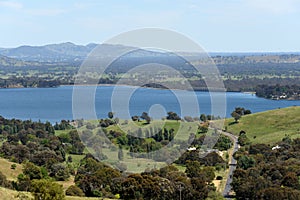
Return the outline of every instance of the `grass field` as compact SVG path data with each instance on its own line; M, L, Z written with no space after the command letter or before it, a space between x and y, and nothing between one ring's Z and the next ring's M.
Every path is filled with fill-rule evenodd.
M66 130L55 130L55 134L56 136L60 136L62 134L67 134L72 130L68 129Z
M239 123L234 123L234 119L230 118L231 119L226 119L225 123L227 127L227 132L230 132L236 135L238 135L241 130L245 131L249 139L254 143L260 143L273 144L280 141L288 134L291 138L296 138L300 137L300 106L295 106L287 108L280 109L258 113L244 116L239 120Z
M149 131L150 127L154 128L156 127L160 129L164 129L165 128L169 130L173 128L176 135L175 134L175 139L180 140L187 140L187 139L190 135L190 133L194 133L198 131L197 130L199 122L184 122L172 120L155 120L151 121L151 124L147 124L146 125L144 121L138 122L133 122L129 120L128 119L128 123L124 125L124 120L120 120L120 125L117 125L111 126L107 128L108 131L112 130L120 132L125 132L125 133L129 131L132 132L136 132L140 127L144 133L147 128Z
M9 161L3 158L0 158L0 171L6 176L8 180L12 181L16 181L17 180L17 176L21 173L22 173L22 165L15 163ZM11 169L11 165L14 164L16 165L16 167L15 169Z
M72 163L77 164L79 164L81 160L86 156L84 155L80 155L70 154L66 154L66 158L68 158L70 155L72 158Z
M33 199L32 195L28 192L20 192L8 189L1 187L0 188L0 199L3 200L21 199L23 199L18 197L18 194L23 196L30 197L28 198Z

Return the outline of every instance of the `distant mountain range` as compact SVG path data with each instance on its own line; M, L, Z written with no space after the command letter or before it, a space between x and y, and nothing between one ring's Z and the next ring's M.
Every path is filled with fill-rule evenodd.
M98 45L92 43L85 46L81 45L76 45L72 43L69 42L65 43L57 44L53 44L42 46L22 46L15 48L0 48L0 54L4 56L24 61L50 62L70 62L84 59L90 51Z
M51 44L43 46L22 46L15 48L0 48L0 66L15 66L13 67L22 66L54 66L59 64L63 66L68 65L79 65L98 44L92 43L85 45L77 45L70 42L55 44ZM217 64L232 64L241 63L266 62L279 63L277 62L292 63L299 62L300 58L300 53L295 52L293 53L244 53L224 53L220 52L214 53L213 52L208 54L211 55ZM145 57L162 57L169 56L172 54L144 50L140 50L129 55L129 57L136 57L140 58ZM106 44L105 46L107 55L113 54L111 52L117 51L123 48L127 48L126 46L118 45L110 45ZM185 52L185 56L194 56L197 58L194 53ZM289 56L283 56L281 55L291 55Z
M92 43L85 45L77 45L70 42L66 42L68 43L52 44L41 46L22 46L15 48L0 48L0 66L8 66L12 64L15 66L30 65L38 65L38 63L48 64L61 63L81 63L87 56L98 44ZM128 47L120 45L114 45L104 44L106 55L112 55L114 52ZM152 51L141 50L131 55L139 57L148 56L154 56L163 55L160 53L152 52Z
M43 46L22 46L15 48L0 48L0 66L41 66L50 65L52 66L56 64L65 65L79 65L98 44L92 43L85 45L78 45L68 42L67 43L55 44L51 44ZM143 50L142 49L126 55L129 58L136 57L140 58L145 57L165 57L173 54L153 51ZM117 45L104 44L106 55L113 55L113 52L124 50L124 48L128 48L127 46ZM189 53L186 54L189 55Z

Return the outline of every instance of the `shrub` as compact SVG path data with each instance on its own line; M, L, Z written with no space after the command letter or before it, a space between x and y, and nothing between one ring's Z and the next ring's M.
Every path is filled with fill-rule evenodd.
M83 197L85 196L83 192L79 187L75 185L71 185L66 191L66 195L71 196L78 196Z
M61 200L65 199L65 197L62 185L52 182L48 180L43 179L41 180L33 180L31 186L31 191L33 195L35 200L41 200L39 199L46 200Z
M55 178L55 180L59 181L63 181L67 180L70 176L69 170L68 167L67 168L64 164L58 163L53 165L52 165L50 169L50 176Z
M73 161L72 156L68 156L67 161L70 163L74 162Z
M17 164L12 164L11 167L11 169L15 170L17 166L15 165Z

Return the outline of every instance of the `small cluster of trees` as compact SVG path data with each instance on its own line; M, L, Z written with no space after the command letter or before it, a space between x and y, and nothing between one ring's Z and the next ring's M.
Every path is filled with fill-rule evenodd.
M166 119L171 120L176 120L177 121L181 120L180 116L178 116L178 114L174 112L168 112L167 115Z
M62 185L61 185L53 181L56 179L50 178L49 174L46 168L42 167L39 167L34 164L30 162L24 162L22 172L24 173L19 174L16 181L11 181L7 180L5 175L0 172L0 187L6 187L4 188L14 189L18 191L22 191L31 192L35 199L52 200L64 200L65 196ZM24 195L17 197L20 199L29 199L28 195ZM62 174L64 172L57 172Z
M78 133L77 130L70 130L69 132L63 133L58 136L59 140L61 141L63 146L66 153L70 154L74 154L79 155L83 154L84 149L85 147L81 141L81 138L80 138Z
M200 117L198 117L184 116L183 119L175 112L171 111L166 113L168 114L167 115L165 119L170 120L177 120L175 121L185 120L186 122L190 122L199 121L200 118L200 121L205 122L212 120L222 119L221 118L221 117L208 114L209 115L203 114L201 114ZM140 121L141 119L146 121L147 125L148 124L151 122L151 118L148 114L147 112L143 112L141 116L139 116L135 115L131 117L132 121ZM109 114L111 113L113 112L109 112Z
M250 140L247 136L245 131L241 130L243 131L240 131L238 139L239 146L240 145L242 146L249 145L251 144Z
M232 145L232 141L227 137L223 135L218 136L220 135L214 134L216 135L209 136L201 135L200 137L194 138L193 138L191 145L197 148L201 148L205 139L206 144L215 144L214 148L220 150L218 151L222 151L230 149Z
M150 124L151 120L151 118L148 114L147 112L143 112L141 116L137 116L137 115L131 117L132 121L140 121L140 119L145 120L147 124Z
M56 122L54 126L53 126L55 130L69 130L75 128L71 125L71 121L67 120L61 120L61 122L59 123Z
M138 129L137 133L126 134L112 130L111 130L107 132L106 130L106 136L112 141L116 141L118 146L119 145L123 147L122 148L128 149L130 153L130 155L133 155L133 153L147 153L161 149L164 145L166 145L175 138L175 131L173 128L169 129L165 128L164 129L156 128L152 128L152 127L149 129L144 130L146 131L142 131L142 129ZM168 155L166 155L166 157L160 159L164 160L168 159ZM140 156L146 156L146 154L140 154ZM145 136L147 138L142 138Z
M240 107L236 107L235 109L231 114L231 115L235 120L236 124L240 118L244 115L252 114L251 113L251 111L247 109Z
M220 118L222 117L208 114L207 115L205 114L202 114L200 115L200 119L202 122L206 122L211 120L215 120L222 119Z
M201 165L210 166L223 165L226 163L216 152L212 152L204 156L200 156L201 154L202 153L198 151L200 150L196 150L194 151L186 151L179 159L175 161L175 163L184 165L191 161L196 161L200 163Z

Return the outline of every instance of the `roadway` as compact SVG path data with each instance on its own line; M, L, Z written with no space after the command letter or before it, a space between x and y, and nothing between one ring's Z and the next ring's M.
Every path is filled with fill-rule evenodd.
M224 135L230 138L233 142L233 150L231 155L229 155L229 171L225 187L223 193L223 197L224 195L225 199L232 199L230 195L232 179L233 175L234 170L235 172L237 161L233 158L233 154L239 149L238 142L238 137L232 134L225 132L220 132Z

